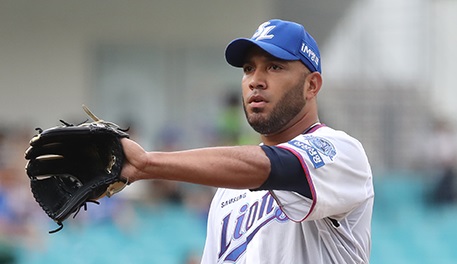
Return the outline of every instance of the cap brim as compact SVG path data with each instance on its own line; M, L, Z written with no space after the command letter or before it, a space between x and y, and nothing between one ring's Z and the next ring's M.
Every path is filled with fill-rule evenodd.
M299 60L300 58L281 48L273 44L260 41L256 41L251 39L244 38L240 38L232 41L228 45L225 52L226 61L231 65L235 67L242 67L246 61L245 62L247 52L252 46L256 46L262 49L273 56L280 59L287 60Z

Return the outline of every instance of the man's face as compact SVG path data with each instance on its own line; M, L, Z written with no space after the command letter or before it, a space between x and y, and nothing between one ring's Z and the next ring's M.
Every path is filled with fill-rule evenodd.
M243 104L246 117L250 125L259 133L265 135L273 134L281 131L290 126L295 117L303 110L306 103L304 92L306 78L310 71L299 61L287 61L275 58L259 48L255 48L250 51L246 57L246 61L243 67L242 89L243 95Z

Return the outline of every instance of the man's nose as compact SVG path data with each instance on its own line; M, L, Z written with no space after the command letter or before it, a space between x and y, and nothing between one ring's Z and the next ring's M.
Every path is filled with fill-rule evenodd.
M256 70L252 75L250 80L249 83L249 87L251 90L256 89L266 89L267 86L265 73L259 70Z

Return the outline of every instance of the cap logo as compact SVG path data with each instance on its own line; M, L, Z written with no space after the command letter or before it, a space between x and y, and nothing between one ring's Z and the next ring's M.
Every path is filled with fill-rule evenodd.
M252 37L255 41L257 41L265 39L271 39L275 36L272 34L269 35L270 31L271 31L277 26L267 26L271 23L269 22L265 22L259 26L257 30Z
M319 58L315 53L314 51L310 49L306 43L302 43L301 49L300 50L303 54L307 56L309 60L315 63L317 67L319 64Z

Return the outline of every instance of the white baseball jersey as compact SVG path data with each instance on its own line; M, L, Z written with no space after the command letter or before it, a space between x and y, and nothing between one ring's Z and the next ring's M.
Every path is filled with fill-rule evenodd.
M371 222L374 194L371 169L362 145L356 140L343 132L334 130L323 125L318 125L308 132L277 146L289 150L299 158L311 190L312 200L292 191L258 191L227 189L219 188L213 199L208 217L207 238L202 260L203 264L232 263L261 264L265 263L280 264L330 264L369 263L371 244Z

